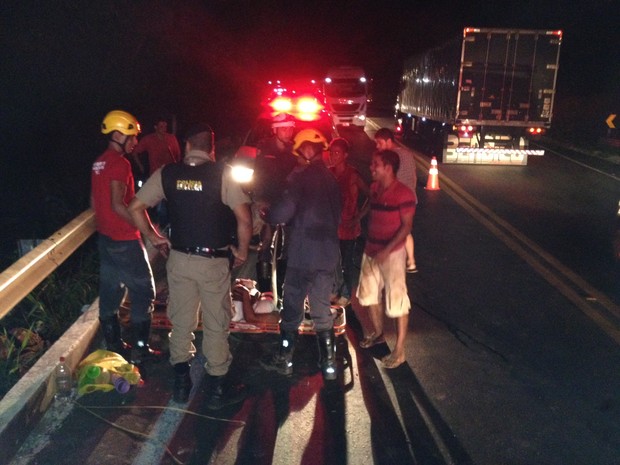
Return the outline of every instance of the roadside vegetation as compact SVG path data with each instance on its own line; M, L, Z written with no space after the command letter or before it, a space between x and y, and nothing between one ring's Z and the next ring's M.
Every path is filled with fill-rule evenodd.
M602 159L610 163L616 164L620 164L620 139L614 139L604 138L589 140L579 140L561 139L552 135L542 138L547 143L554 146L564 148L590 156Z
M559 98L555 105L554 116L549 134L545 139L557 146L567 148L590 156L594 156L616 164L620 164L620 119L616 118L612 123L616 128L609 128L606 119L617 110L614 102L618 101L619 95L600 94L586 98L581 96L566 96Z
M1 399L36 362L55 341L59 339L80 315L84 306L89 305L96 298L98 291L98 258L94 240L90 239L0 321L0 397Z

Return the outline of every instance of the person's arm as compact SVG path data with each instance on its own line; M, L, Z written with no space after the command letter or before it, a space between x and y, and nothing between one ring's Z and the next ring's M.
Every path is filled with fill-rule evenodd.
M362 205L359 210L359 216L360 220L366 216L370 210L370 201L368 197L367 197Z
M359 221L359 213L357 207L359 192L357 184L352 180L347 187L348 187L348 193L343 193L342 218L342 225L346 227L350 227L358 221Z
M111 202L111 206L112 210L127 222L133 226L136 226L129 213L127 209L127 205L125 203L125 198L127 187L123 182L116 180L110 181Z
M181 158L181 151L180 146L178 140L174 134L171 134L171 153L173 161L173 162L177 163L180 162Z
M161 235L153 225L148 214L147 209L161 202L164 197L161 178L161 169L159 169L149 178L142 188L130 203L128 209L130 215L135 225L145 238L151 242L166 258L172 243L167 238Z
M402 243L411 231L413 223L413 219L415 211L409 211L405 212L401 209L400 215L401 225L392 239L386 246L375 255L374 259L379 262L384 261L389 255L397 244Z
M358 197L355 201L359 203L359 198L360 194L364 199L364 202L358 210L358 216L359 220L365 217L368 213L370 209L370 204L369 200L370 192L370 188L367 184L358 173L356 176L356 182Z
M356 174L355 179L356 177L356 184L360 193L365 196L368 197L370 193L370 188L369 186L359 174Z
M138 197L134 197L127 209L135 225L145 238L157 248L164 257L167 257L171 244L169 240L158 232L151 222L147 212L148 205L141 201Z
M234 301L238 301L242 302L242 306L243 310L244 320L249 323L253 323L260 322L260 318L258 318L254 311L251 294L249 289L245 286L241 284L236 284L232 290L232 298Z
M145 151L144 144L143 142L144 138L140 140L138 144L131 153L131 156L134 161L140 172L140 173L145 174L145 169L141 161L140 155Z
M256 324L264 323L269 324L277 324L280 319L280 314L276 310L269 313L256 313L254 308L255 302L252 297L249 289L245 286L241 284L236 284L232 290L232 300L242 302L243 313L245 322ZM259 294L256 298L260 298Z
M233 211L237 221L237 231L238 247L231 247L234 258L233 267L241 266L247 260L250 241L252 236L252 218L250 204L246 203L241 203L234 208Z

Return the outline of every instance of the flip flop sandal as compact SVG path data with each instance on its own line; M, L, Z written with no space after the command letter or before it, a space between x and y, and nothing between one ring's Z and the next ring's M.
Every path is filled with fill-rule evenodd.
M386 342L385 341L385 339L382 333L378 335L373 334L372 335L364 337L362 341L360 341L359 345L361 348L366 349L378 344Z
M382 359L382 361L384 368L389 369L394 369L402 365L405 361L406 360L398 361L390 356L387 356Z

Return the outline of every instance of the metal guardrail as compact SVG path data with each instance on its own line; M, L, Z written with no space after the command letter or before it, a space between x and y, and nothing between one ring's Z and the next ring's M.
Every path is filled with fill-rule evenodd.
M90 209L85 211L21 258L0 274L0 320L7 314L40 283L55 270L96 231L95 225L94 212Z

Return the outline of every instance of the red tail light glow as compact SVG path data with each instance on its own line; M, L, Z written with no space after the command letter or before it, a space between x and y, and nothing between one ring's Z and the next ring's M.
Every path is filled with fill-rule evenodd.
M275 113L291 113L292 109L293 109L293 105L292 101L288 98L282 97L278 97L271 101L269 105Z
M301 113L313 113L317 114L324 109L324 106L318 102L316 98L310 97L300 97L297 103L297 110Z
M318 99L312 96L290 97L279 96L270 101L269 104L273 114L287 113L302 121L314 121L320 119L320 114L326 108L318 100Z
M473 136L473 135L476 131L476 127L475 127L471 125L462 124L462 125L458 127L458 136L460 137L469 138Z

